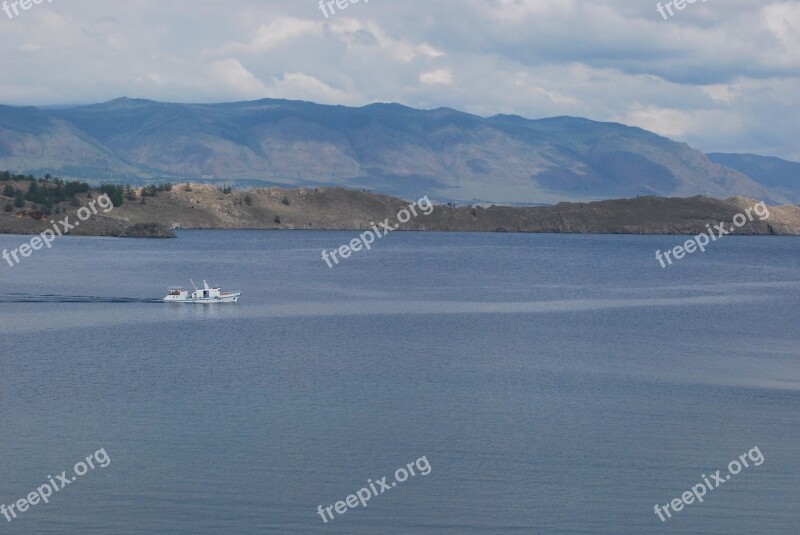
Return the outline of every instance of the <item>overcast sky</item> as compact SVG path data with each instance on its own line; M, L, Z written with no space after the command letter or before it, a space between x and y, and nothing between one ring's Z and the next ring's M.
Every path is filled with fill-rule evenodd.
M11 18L0 10L0 103L20 105L85 104L126 96L180 102L218 102L273 97L358 106L374 102L398 102L418 108L450 107L484 116L510 112L530 118L571 115L640 126L707 151L762 153L800 161L798 103L800 96L800 1L698 0L665 21L652 0L363 0L325 18L316 0L46 0Z

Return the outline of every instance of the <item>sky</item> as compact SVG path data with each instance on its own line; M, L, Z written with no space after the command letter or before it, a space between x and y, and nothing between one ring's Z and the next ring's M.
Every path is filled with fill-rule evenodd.
M697 0L691 3L660 2L643 0L363 0L352 4L345 0L321 10L319 0L41 0L25 9L6 0L9 14L0 10L0 103L14 105L91 104L124 96L174 102L219 102L279 98L356 106L377 102L396 102L418 108L448 107L483 116L505 113L534 118L569 115L642 127L709 152L750 152L800 161L798 106L800 95L800 1L740 0Z

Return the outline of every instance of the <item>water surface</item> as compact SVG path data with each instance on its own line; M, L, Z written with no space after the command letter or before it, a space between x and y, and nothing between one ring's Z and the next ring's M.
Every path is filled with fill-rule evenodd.
M800 295L800 239L732 236L663 270L653 254L681 242L679 237L396 233L329 270L319 253L349 242L354 232L191 231L165 241L69 237L11 267L0 265L0 503L11 503L102 447L113 460L8 523L0 516L0 526L9 533L308 533L373 534L602 533L797 534L800 496L800 333L796 321ZM766 459L661 524L652 506L666 503L756 445ZM423 455L431 462L431 474L412 478L325 525L316 512ZM169 285L189 285L188 276L245 292L240 304L227 306L166 305L158 302ZM0 249L17 247L29 238L0 235Z

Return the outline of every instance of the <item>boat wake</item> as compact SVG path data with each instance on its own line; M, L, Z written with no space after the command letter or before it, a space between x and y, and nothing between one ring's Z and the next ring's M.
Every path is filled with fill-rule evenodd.
M119 297L78 296L47 294L38 294L40 295L21 293L0 293L0 303L111 303L115 304L124 303L161 303L162 299L152 299Z

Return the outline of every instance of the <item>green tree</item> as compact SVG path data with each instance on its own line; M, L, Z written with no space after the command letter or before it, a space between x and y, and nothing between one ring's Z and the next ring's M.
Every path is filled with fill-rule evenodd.
M119 185L111 184L102 184L98 187L98 191L102 194L107 194L114 207L118 207L122 205L124 201L124 190L123 186Z
M69 181L64 186L64 193L67 198L74 196L79 193L84 193L88 192L90 188L88 183L76 181Z
M15 195L14 207L21 208L25 207L25 200L24 195L21 191L17 191Z
M13 211L13 207L11 203L6 203L4 207L4 211L7 212L11 212Z
M6 184L3 189L3 196L8 197L14 197L15 195L15 188L10 184Z

